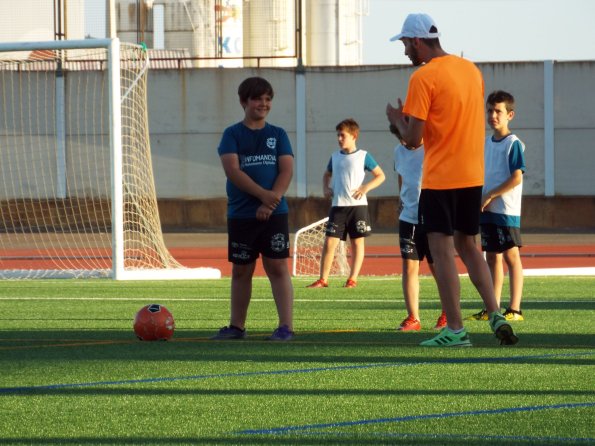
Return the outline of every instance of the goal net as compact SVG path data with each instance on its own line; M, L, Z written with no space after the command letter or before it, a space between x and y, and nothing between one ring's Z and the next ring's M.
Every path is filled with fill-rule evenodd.
M325 233L328 217L320 220L298 230L295 234L293 248L292 271L293 276L318 276L320 272L320 266L322 250L326 236ZM333 275L345 275L349 272L348 249L344 241L340 241L336 250L330 274Z
M186 268L173 258L164 243L158 211L151 159L146 98L148 59L146 50L139 45L121 44L118 39L89 39L80 41L64 41L0 44L0 278L49 278L110 277L120 280L219 278L220 271L213 268Z

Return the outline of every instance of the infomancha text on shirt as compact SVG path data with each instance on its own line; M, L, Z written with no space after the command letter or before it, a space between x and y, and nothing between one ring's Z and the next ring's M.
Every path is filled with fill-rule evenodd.
M255 166L264 165L276 165L277 161L276 155L272 154L264 154L260 155L252 155L243 157L241 161L241 168L251 167Z

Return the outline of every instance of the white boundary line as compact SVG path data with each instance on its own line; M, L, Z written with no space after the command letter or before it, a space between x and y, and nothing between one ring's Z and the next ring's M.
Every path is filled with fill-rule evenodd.
M574 267L570 268L557 268L535 269L527 269L523 271L524 276L595 276L595 267Z
M141 297L121 298L97 297L0 297L0 301L96 301L151 302L155 301L166 302L229 302L229 297L217 298L172 298L164 296L148 298ZM398 299L336 299L322 298L318 299L296 298L294 302L333 303L337 302L358 303L402 303ZM564 303L578 303L593 302L589 297L584 299L563 300ZM269 303L272 301L272 297L268 298L253 298L250 302L264 302ZM530 303L548 303L555 302L555 300L539 300L531 299ZM471 298L469 299L461 299L461 303L477 303L479 299ZM424 302L439 302L439 298L424 298Z

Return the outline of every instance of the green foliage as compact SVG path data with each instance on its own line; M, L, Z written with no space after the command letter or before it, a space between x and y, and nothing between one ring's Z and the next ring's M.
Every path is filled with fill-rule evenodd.
M398 333L394 329L405 316L399 278L360 278L357 289L306 289L309 280L295 279L295 340L289 343L272 343L264 340L276 326L276 313L267 279L255 279L246 341L213 342L207 338L229 320L229 280L185 282L115 282L103 280L71 281L0 281L0 370L0 444L154 444L158 445L213 444L274 445L297 444L429 444L434 445L595 444L595 398L593 371L595 348L595 277L526 278L523 306L526 321L512 322L522 341L515 347L499 347L486 322L465 322L475 347L464 349L419 348L418 343L434 334L431 328L440 312L435 282L427 277L421 280L421 333ZM147 303L161 303L173 312L177 326L173 342L140 342L133 337L132 320L137 310ZM468 315L482 308L477 293L466 278L462 278L462 314Z

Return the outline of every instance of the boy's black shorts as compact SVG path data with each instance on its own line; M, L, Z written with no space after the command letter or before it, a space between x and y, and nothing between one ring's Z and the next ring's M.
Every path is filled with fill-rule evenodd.
M228 228L228 260L232 263L242 265L249 264L255 261L261 253L264 257L275 259L283 259L289 257L289 250L290 244L289 240L288 219L288 214L279 214L270 216L269 221L262 221L255 219L238 219L228 218L227 224Z
M482 186L466 188L440 190L432 189L422 189L420 196L419 209L419 225L425 233L436 232L443 233L447 235L454 235L454 231L458 231L468 235L475 235L479 233L479 224L482 194Z
M366 237L371 234L371 228L367 205L358 206L332 207L329 214L329 219L326 226L325 236L339 238L345 242L348 234L351 239Z
M399 220L399 244L402 258L412 260L422 261L426 256L428 263L432 264L433 260L430 252L426 234L419 230L418 226L411 223Z
M516 227L500 226L492 224L481 224L481 242L482 250L486 252L492 252L501 253L516 246L520 248L522 244L520 228Z

